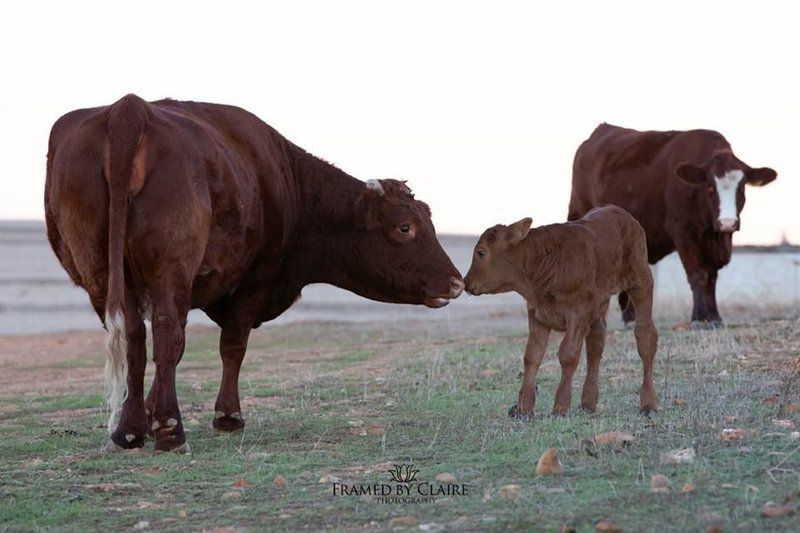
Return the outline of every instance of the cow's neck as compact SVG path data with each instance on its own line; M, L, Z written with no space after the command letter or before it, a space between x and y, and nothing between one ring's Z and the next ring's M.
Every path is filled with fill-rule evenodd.
M357 223L354 206L366 184L332 165L294 146L292 153L293 173L298 197L298 218L296 222L296 244L287 266L293 270L298 290L309 283L327 283L349 290L357 290L357 282L352 263L357 257Z

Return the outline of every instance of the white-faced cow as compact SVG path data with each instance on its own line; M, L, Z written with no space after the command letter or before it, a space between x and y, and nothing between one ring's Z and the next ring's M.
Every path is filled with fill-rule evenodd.
M726 139L718 132L707 130L675 131L638 131L602 123L578 149L574 159L572 187L568 219L577 220L594 207L613 203L629 211L642 226L646 232L649 262L653 264L677 249L693 293L692 320L711 325L722 324L715 297L718 270L730 262L732 250L732 233L740 228L740 215L745 203L745 185L762 186L776 179L776 172L770 168L753 168L736 157ZM623 292L619 297L624 319L628 323L634 319L634 309Z
M176 367L183 354L187 312L198 307L221 327L220 348L223 373L212 426L226 432L243 428L237 381L251 329L280 315L297 300L304 285L320 282L333 284L374 300L442 307L462 292L463 280L437 241L428 206L417 200L403 182L392 180L362 182L297 147L252 114L233 106L166 100L149 103L131 94L109 106L74 111L57 120L50 135L45 193L47 233L54 252L74 282L84 288L108 332L107 379L112 410L122 403L121 417L105 449L143 447L146 434L154 435L156 450L187 450L175 386ZM144 317L152 320L155 375L147 400L143 395L146 360Z

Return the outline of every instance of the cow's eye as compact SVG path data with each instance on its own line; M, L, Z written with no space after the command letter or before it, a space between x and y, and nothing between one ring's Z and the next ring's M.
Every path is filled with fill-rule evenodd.
M477 250L476 253L477 257L482 258L485 256L485 251L481 250Z
M713 186L709 186L707 189L709 195L713 195L715 191L714 187Z
M410 225L408 224L403 224L398 227L399 231L404 234L408 234L410 231Z

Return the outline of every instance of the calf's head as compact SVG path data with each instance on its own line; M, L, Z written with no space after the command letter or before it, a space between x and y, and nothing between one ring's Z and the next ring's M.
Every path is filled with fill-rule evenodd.
M502 293L511 291L515 289L514 281L519 270L518 261L515 252L519 244L528 235L532 222L531 218L526 218L508 226L498 225L488 229L483 233L475 247L471 265L464 280L467 292L473 295Z
M413 194L404 182L396 180L369 180L356 203L356 214L364 224L358 224L356 249L352 252L358 257L351 268L359 286L354 288L355 292L372 299L392 303L423 304L432 308L442 307L461 294L464 284L460 274L442 248L437 238L431 218L430 208L424 203L415 199Z
M773 181L778 174L769 167L752 168L740 161L730 151L715 156L703 165L684 163L677 166L675 172L682 181L694 187L706 189L699 195L701 204L699 208L711 214L714 231L728 233L736 232L740 226L740 215L745 203L745 184L753 186L763 186Z

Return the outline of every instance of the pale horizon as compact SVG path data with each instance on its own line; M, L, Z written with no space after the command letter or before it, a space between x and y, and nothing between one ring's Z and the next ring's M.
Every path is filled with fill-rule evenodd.
M431 205L439 234L477 235L489 226L531 216L536 226L566 220L574 151L601 121L639 129L716 129L726 136L738 156L752 167L769 166L778 171L777 181L761 189L748 187L741 230L734 235L735 244L776 244L783 238L800 243L800 211L794 207L800 194L797 124L800 120L800 85L795 67L800 40L794 29L792 7L711 5L681 2L655 7L627 1L604 5L572 1L545 7L496 4L485 10L454 4L410 2L396 8L365 2L234 5L221 10L208 2L138 3L136 9L90 1L81 6L53 4L43 18L41 5L18 5L0 35L5 54L0 65L6 82L0 86L0 142L5 170L0 181L0 220L43 220L43 191L48 132L56 118L73 109L110 104L131 91L150 101L166 97L237 105L251 111L295 143L359 179L406 178L418 197Z

